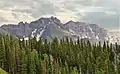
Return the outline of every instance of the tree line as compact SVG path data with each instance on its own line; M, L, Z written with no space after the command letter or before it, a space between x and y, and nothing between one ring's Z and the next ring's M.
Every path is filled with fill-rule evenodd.
M7 36L0 35L0 67L6 71L10 74L120 74L120 45L116 44L111 44L107 42L104 42L102 45L100 41L98 44L92 44L88 41L84 41L79 39L75 42L70 38L66 38L60 39L54 38L51 42L46 39L45 38L44 43L41 38L37 41L36 38L29 38L29 40L23 40L25 39L19 40L21 39L16 39L11 36L5 35Z

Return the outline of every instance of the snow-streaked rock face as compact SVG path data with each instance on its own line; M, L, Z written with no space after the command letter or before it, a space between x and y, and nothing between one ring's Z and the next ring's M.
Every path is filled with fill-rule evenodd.
M69 21L69 22L65 24L65 28L68 29L71 33L71 31L75 34L79 36L81 38L87 38L91 39L91 40L96 42L97 41L105 41L106 39L107 36L108 38L107 31L104 29L99 27L98 25L94 24L88 24L83 22L79 22Z
M66 37L70 37L74 39L72 40L76 40L78 37L84 39L89 39L94 42L103 41L105 41L109 39L109 34L106 33L108 32L104 29L95 24L90 24L82 22L78 22L70 21L64 24L62 24L60 20L55 17L50 17L52 18L41 18L35 21L33 21L30 23L28 23L24 22L26 23L21 22L17 24L19 25L10 24L1 26L1 30L2 29L7 32L19 38L26 37L26 38L29 37L37 37L37 41L40 37L43 39L47 39L45 38L51 39L55 37L62 38L68 36Z

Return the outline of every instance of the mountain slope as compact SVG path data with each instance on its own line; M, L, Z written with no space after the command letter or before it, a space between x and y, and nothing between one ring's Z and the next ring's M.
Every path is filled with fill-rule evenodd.
M69 30L71 32L77 35L81 38L88 38L92 40L92 41L96 41L94 42L101 40L99 41L103 41L107 40L108 35L107 37L107 31L104 29L95 24L88 24L83 22L79 22L69 21L69 22L65 24L65 28Z
M10 34L19 38L28 37L37 37L37 40L40 36L44 41L44 39L48 38L46 39L51 39L55 37L62 38L68 36L66 37L70 37L74 40L78 39L78 37L82 39L84 39L85 38L90 40L94 42L103 41L104 41L108 40L109 36L106 30L102 28L95 24L90 24L82 22L78 22L70 21L64 24L62 24L60 20L55 17L50 17L52 18L41 18L35 21L33 21L30 23L24 22L26 23L21 22L17 24L19 25L10 24L1 26L1 28L10 33Z

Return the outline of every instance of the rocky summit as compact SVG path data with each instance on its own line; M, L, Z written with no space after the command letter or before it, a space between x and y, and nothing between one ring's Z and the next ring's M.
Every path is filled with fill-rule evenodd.
M0 32L3 33L11 34L12 35L19 38L36 37L37 37L38 40L41 36L42 39L51 39L55 37L60 38L58 39L65 37L69 37L73 39L73 40L77 40L79 38L84 39L88 39L93 42L103 41L107 41L109 39L109 35L107 31L103 28L102 28L96 24L91 24L83 22L79 22L69 21L66 23L65 24L61 23L61 21L55 17L51 16L53 17L47 18L41 18L35 21L33 21L29 23L25 22L26 23L22 22L21 22L16 25L17 24L12 24L2 25L0 28Z

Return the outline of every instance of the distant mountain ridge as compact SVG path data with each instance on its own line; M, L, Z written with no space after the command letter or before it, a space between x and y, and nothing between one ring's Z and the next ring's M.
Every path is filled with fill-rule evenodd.
M19 37L17 38L30 37L34 37L34 36L38 38L41 37L43 39L51 39L55 37L62 38L67 36L68 37L73 38L71 39L76 40L78 37L82 39L87 38L92 41L94 42L103 41L107 41L109 37L108 33L107 32L104 28L102 28L95 24L90 24L82 22L79 22L69 21L66 23L65 24L61 23L61 21L55 17L52 17L48 18L41 18L35 21L33 21L29 23L25 22L26 23L21 22L17 24L19 25L10 24L1 26L0 28L5 31L9 33L14 36Z

